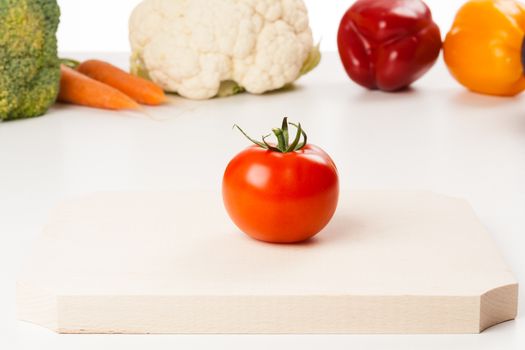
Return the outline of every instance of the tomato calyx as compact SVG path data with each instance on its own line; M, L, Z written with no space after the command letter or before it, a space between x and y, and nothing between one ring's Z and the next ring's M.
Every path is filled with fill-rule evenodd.
M238 129L246 138L256 145L264 149L276 152L285 153L297 151L301 150L307 143L307 136L300 123L296 124L288 121L287 117L284 117L281 128L273 128L272 131L277 140L277 144L273 145L267 142L266 139L273 134L270 134L262 136L262 141L255 140L236 124L233 127ZM296 135L290 144L289 125L294 126L297 130ZM301 142L301 136L303 139Z

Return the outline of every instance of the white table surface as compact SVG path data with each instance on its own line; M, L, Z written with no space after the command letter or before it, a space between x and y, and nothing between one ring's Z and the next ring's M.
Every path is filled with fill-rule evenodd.
M487 226L519 281L525 281L525 96L507 99L481 96L467 92L454 82L441 62L409 91L393 94L365 91L348 80L335 53L324 55L322 65L289 91L259 96L241 95L225 99L196 102L173 97L171 106L146 109L148 115L137 113L114 113L78 107L61 105L42 118L0 124L0 349L167 349L180 348L203 349L286 349L297 347L304 349L465 349L525 349L525 323L522 318L496 326L479 335L437 335L427 336L373 335L317 336L299 335L275 336L190 336L58 335L37 326L16 321L15 292L16 274L27 255L32 242L45 222L48 211L64 196L100 190L219 189L223 170L231 157L249 143L230 126L237 123L256 136L279 124L283 115L302 123L308 132L310 141L321 146L332 155L339 168L342 189L426 189L468 199L483 222ZM127 55L99 55L71 54L75 58L92 57L104 58L122 66L126 65ZM522 315L525 310L525 299L521 296L519 308Z

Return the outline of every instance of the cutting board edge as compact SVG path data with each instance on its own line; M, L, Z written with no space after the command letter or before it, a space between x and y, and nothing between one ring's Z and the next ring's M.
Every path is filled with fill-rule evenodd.
M344 295L280 296L166 296L162 297L142 295L130 296L77 296L57 295L47 289L36 287L26 282L18 282L17 287L18 318L50 329L58 333L79 334L255 334L437 334L479 333L492 326L515 318L517 313L518 283L496 287L480 295L464 296L428 296L423 295L373 296Z
M517 282L510 284L494 288L484 293L480 298L480 333L486 329L503 322L515 319L517 317L518 309L518 305L519 283Z

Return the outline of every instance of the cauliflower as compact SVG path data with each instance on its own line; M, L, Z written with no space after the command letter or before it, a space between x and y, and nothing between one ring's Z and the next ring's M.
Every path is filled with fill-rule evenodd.
M320 59L319 47L314 47L306 9L302 0L143 0L132 13L129 26L132 51L131 66L132 73L150 79L168 91L193 99L207 99L216 96L226 96L245 90L251 93L258 94L284 87L315 67Z

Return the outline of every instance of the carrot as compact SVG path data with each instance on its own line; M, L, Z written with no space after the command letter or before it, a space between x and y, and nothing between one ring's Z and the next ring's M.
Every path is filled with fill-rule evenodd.
M140 106L132 99L120 91L114 88L80 73L73 69L62 64L61 69L60 89L58 97L59 101L91 107L116 110L133 109L138 109Z
M166 101L166 97L164 91L156 84L148 80L132 75L109 63L98 60L89 60L80 64L77 68L80 72L96 80L100 81L121 91L132 98L139 103L147 105L159 105Z

